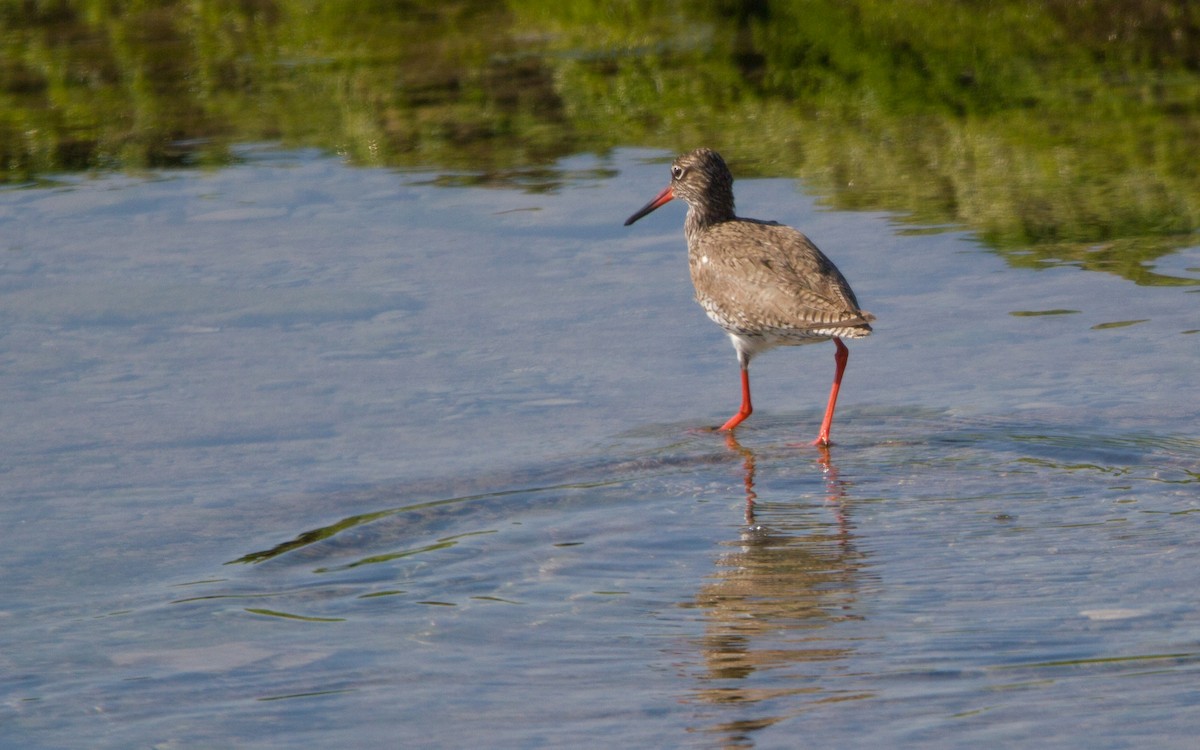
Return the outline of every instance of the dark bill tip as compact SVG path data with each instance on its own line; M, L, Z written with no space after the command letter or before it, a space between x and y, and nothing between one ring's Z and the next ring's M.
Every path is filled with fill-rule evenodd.
M673 199L672 187L668 186L653 199L627 219L624 223L625 226L629 226L641 218Z

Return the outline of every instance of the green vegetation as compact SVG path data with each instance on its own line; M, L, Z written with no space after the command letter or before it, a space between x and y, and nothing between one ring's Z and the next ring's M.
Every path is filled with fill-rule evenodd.
M1070 262L1144 283L1193 283L1151 273L1149 262L1196 241L1200 204L1200 5L1147 0L1109 2L806 0L691 3L680 0L353 0L333 4L306 0L74 0L0 0L0 182L21 183L61 172L228 164L237 158L236 144L263 140L319 147L359 164L444 169L469 182L552 190L561 178L551 168L565 154L646 145L674 152L706 143L725 152L739 175L797 176L836 207L894 211L922 224L965 224L1018 266Z

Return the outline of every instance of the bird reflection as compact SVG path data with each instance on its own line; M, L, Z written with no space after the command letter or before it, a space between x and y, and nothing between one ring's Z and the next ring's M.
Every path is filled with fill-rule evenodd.
M716 570L697 594L695 605L705 613L705 633L698 642L702 664L695 700L717 706L740 708L737 720L721 722L705 730L724 737L724 747L751 747L753 732L800 711L814 701L845 700L863 696L843 693L824 683L823 676L832 673L828 663L843 659L853 650L826 630L833 624L856 617L857 579L863 562L853 543L852 525L847 517L848 493L826 446L819 449L814 468L821 473L823 490L817 503L803 497L760 498L756 484L759 467L755 452L741 445L732 434L725 434L727 447L742 458L746 526L737 539L724 543L731 549L718 557ZM762 711L746 709L763 702Z

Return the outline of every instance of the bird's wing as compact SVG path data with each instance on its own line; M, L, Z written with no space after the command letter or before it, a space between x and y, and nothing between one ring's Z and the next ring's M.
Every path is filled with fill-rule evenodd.
M763 326L782 329L813 329L834 326L854 326L868 323L874 316L861 310L852 290L838 269L805 235L789 227L761 222L739 220L708 228L690 254L691 275L703 302L731 318L752 317Z

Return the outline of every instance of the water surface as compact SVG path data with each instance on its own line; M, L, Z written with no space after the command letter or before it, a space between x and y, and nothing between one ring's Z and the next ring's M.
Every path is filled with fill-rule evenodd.
M445 173L352 168L336 158L263 146L243 149L234 168L63 178L51 186L0 191L1 503L6 524L0 715L11 747L248 746L796 746L959 747L970 742L1055 747L1189 747L1194 734L1200 616L1194 602L1200 444L1195 383L1196 286L1147 286L1066 263L1014 268L964 232L899 224L890 215L822 210L790 180L740 180L735 187L743 213L799 225L836 261L880 324L852 350L831 450L811 448L834 364L829 345L774 351L754 362L756 412L732 441L708 430L738 407L734 351L690 298L678 205L626 229L620 222L665 183L664 152L625 150L558 161L556 192L451 185ZM1190 246L1150 269L1196 280L1200 250Z

